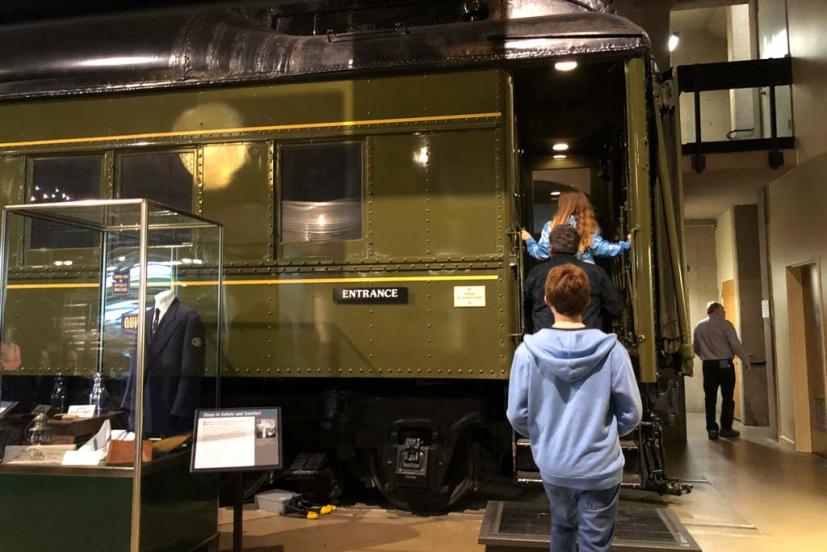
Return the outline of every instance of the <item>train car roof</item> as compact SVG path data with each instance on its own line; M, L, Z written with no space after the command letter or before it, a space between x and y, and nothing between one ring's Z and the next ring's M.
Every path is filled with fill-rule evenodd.
M129 92L151 89L324 78L342 78L398 72L513 65L563 57L639 55L650 50L649 38L640 27L613 13L601 0L504 0L491 2L446 0L427 13L415 8L422 2L370 1L331 2L324 1L280 3L267 9L215 7L121 13L26 22L0 27L0 99L9 100Z

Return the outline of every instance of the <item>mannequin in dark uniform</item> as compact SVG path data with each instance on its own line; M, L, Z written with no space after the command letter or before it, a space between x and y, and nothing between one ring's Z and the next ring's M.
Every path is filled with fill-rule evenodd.
M204 326L197 312L179 301L172 291L165 291L156 295L154 308L147 312L146 349L144 384L144 435L152 437L173 435L192 430L195 410L198 406L205 361ZM130 427L133 428L134 408L134 388L133 377L136 364L134 356L123 404L130 412Z

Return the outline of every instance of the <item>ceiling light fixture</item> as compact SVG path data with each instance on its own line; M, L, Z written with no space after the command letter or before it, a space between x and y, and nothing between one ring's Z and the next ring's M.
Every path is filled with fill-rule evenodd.
M557 154L553 156L553 159L558 160L567 159L568 156L564 154Z
M570 146L566 143L559 142L561 143L555 143L553 146L553 150L557 152L564 152L568 150Z
M561 61L555 63L554 68L558 71L563 72L567 72L572 71L578 67L578 61L568 60L570 61Z
M561 195L561 192L559 191L555 191L551 192L551 194L552 197L556 197Z
M671 33L668 39L668 48L669 52L674 52L677 48L679 44L680 40L680 35L677 33Z

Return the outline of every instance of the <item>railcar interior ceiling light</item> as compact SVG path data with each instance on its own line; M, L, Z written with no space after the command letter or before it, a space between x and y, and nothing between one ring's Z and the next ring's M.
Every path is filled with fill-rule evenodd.
M567 61L561 61L555 63L554 67L557 71L564 72L568 72L572 71L578 67L578 61L569 60Z
M680 37L678 33L671 33L668 40L668 50L673 53L678 47L680 41Z
M553 159L558 160L568 159L567 158L568 156L564 154L555 154L557 155L553 155Z
M558 152L563 152L568 151L569 147L568 143L560 142L559 143L555 143L553 146L553 151Z

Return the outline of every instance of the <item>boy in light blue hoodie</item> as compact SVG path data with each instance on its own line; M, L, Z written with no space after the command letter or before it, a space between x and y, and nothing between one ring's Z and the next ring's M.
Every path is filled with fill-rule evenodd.
M579 543L579 551L609 552L611 546L624 464L619 438L633 431L641 421L642 409L639 391L628 353L613 334L585 328L581 316L590 299L589 280L583 269L567 263L549 271L545 286L545 300L554 314L554 326L532 335L527 335L515 354L510 377L507 416L516 431L530 438L533 456L541 474L551 505L551 552L573 552Z

